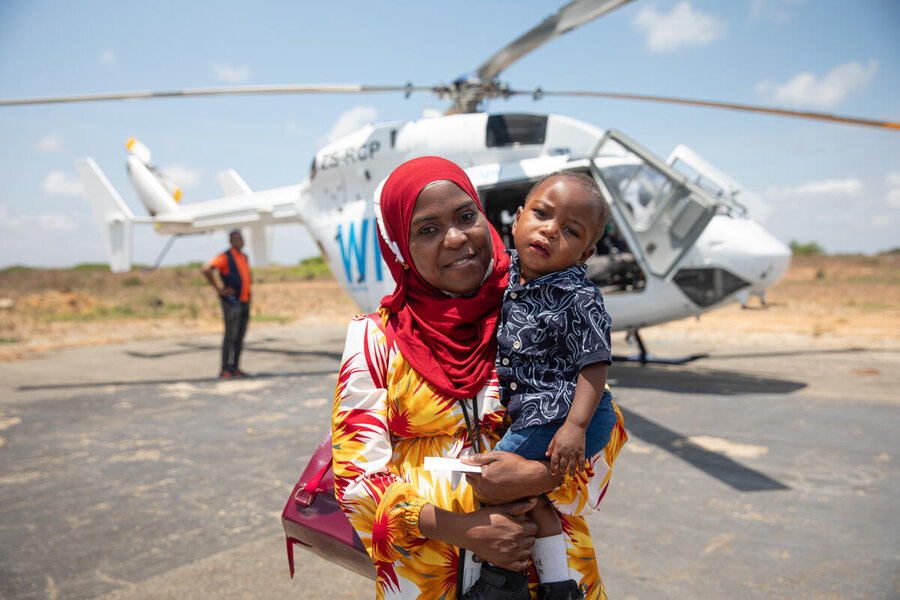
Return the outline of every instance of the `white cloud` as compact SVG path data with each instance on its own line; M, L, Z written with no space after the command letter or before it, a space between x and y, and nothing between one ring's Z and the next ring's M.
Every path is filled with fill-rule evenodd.
M856 178L847 178L845 179L834 179L810 182L797 187L793 191L797 194L803 196L820 196L853 195L861 192L864 188L863 182Z
M116 61L117 55L116 51L112 49L106 49L100 54L99 58L100 62L106 64L112 63Z
M885 202L888 206L900 208L900 171L891 171L887 176L885 180L885 185L887 190Z
M34 217L35 222L42 228L46 230L52 231L71 230L77 228L77 223L69 215L63 214L41 214Z
M833 108L844 102L851 93L866 86L874 77L878 68L878 62L871 59L866 67L858 62L849 62L837 66L827 73L820 80L815 74L808 72L799 73L781 85L771 81L760 82L755 87L755 93L769 101L793 105L808 105L826 108Z
M727 29L727 23L717 18L693 9L688 1L682 1L668 14L659 13L652 7L643 7L633 21L633 25L647 34L647 47L653 52L669 52L685 46L700 46L708 44L723 37Z
M843 178L808 182L797 186L775 187L769 187L762 194L764 200L772 206L784 208L791 207L808 211L811 202L815 202L818 207L823 208L827 206L829 210L838 205L842 205L849 199L859 202L866 200L865 186L859 178ZM823 218L823 213L819 210L816 218Z
M239 83L248 79L250 75L250 69L246 66L236 66L220 63L214 63L212 66L213 75L217 80L232 83Z
M788 21L790 18L790 14L788 10L789 5L803 4L806 0L752 0L750 13L752 19L767 19L781 23Z
M341 114L329 132L324 138L319 140L320 145L332 142L343 136L353 132L359 129L366 124L376 120L378 115L377 109L373 106L367 105L361 105L350 109Z
M52 153L61 150L61 134L49 134L37 140L36 146L40 151Z
M83 183L76 177L66 172L60 171L51 171L44 179L41 185L42 190L47 194L53 196L74 196L83 197L84 193Z
M70 215L49 213L32 215L20 215L12 214L6 204L0 204L0 229L10 231L27 231L31 234L39 234L44 231L50 232L54 231L73 230L80 224Z
M791 186L769 187L762 195L772 208L772 214L765 227L779 239L803 242L816 241L830 252L859 252L874 253L897 245L895 232L900 214L898 210L884 205L882 181L853 176L841 178L814 180Z
M173 181L183 190L189 189L197 185L202 176L202 171L179 164L170 166L160 169L164 174Z

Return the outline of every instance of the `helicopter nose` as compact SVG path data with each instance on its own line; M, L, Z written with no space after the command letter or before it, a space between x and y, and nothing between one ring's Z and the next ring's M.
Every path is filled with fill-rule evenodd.
M710 223L702 238L702 242L708 254L727 265L737 275L748 282L756 289L765 289L780 280L789 268L792 254L789 247L756 222L749 219L717 216Z
M765 288L774 284L784 276L790 265L792 254L790 248L756 223L751 221L756 227L748 230L745 241L745 248L752 271L748 274L755 275L758 286Z
M711 306L737 294L762 294L785 274L790 264L791 253L789 248L753 220L726 215L715 215L696 242L689 256L673 277L673 281L690 300L702 307Z

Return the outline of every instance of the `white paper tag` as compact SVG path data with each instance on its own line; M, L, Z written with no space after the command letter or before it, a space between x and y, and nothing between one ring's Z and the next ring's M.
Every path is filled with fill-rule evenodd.
M464 464L460 459L441 457L425 457L423 467L427 471L455 471L475 473L482 473L481 466Z

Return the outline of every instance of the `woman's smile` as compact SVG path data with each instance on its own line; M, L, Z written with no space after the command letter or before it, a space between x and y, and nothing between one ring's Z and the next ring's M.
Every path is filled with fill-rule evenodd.
M417 272L427 283L445 292L465 295L477 291L484 280L493 252L489 226L486 218L474 200L452 181L440 180L425 187L419 194L412 214L409 241L410 255Z
M470 253L454 261L446 266L445 268L455 268L464 266L468 264L472 261L475 256L474 253Z

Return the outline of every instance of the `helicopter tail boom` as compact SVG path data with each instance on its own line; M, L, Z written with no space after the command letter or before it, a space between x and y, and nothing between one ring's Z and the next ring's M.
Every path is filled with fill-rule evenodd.
M270 225L255 224L246 226L245 230L250 256L254 266L265 266L270 263L272 240L272 233ZM216 174L221 188L226 196L240 196L253 194L252 189L234 169L229 169Z

